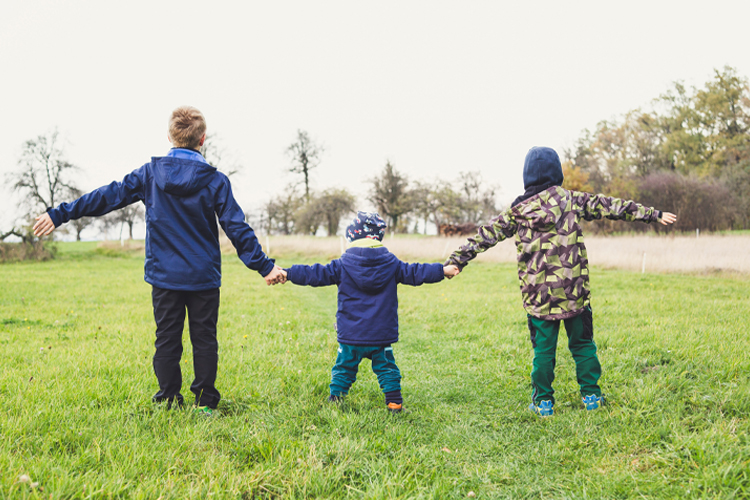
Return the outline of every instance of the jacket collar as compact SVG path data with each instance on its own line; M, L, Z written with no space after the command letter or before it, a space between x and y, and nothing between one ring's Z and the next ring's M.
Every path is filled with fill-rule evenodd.
M176 158L196 161L208 164L208 163L205 159L201 153L195 150L184 148L178 148L176 147L171 149L167 154L166 157L172 157Z

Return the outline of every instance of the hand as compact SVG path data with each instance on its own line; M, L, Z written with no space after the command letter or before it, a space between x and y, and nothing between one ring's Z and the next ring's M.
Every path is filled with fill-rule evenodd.
M449 265L443 267L444 272L444 276L450 279L458 275L461 271L456 265Z
M267 275L264 278L268 286L286 282L286 278L287 276L285 271L277 265L275 265L271 272Z
M46 236L50 234L55 230L55 226L48 213L43 214L35 218L36 222L33 227L34 235L38 237L42 236Z
M662 216L659 220L659 222L663 225L668 225L674 223L677 219L676 215L672 213L668 212L662 212Z

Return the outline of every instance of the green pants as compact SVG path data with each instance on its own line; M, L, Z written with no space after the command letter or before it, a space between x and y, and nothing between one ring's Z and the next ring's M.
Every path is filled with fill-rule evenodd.
M573 318L563 320L568 338L568 347L575 361L577 378L581 393L584 397L590 395L601 396L601 390L597 383L601 375L601 367L596 352L596 346L593 340L593 325L591 308L587 307L583 313ZM534 354L533 367L531 375L533 390L533 403L538 405L541 400L551 400L554 404L554 390L552 386L556 361L556 351L560 324L560 320L553 321L541 319L528 315L528 323Z
M385 394L394 391L400 391L401 374L396 364L391 346L361 346L344 344L340 343L336 362L332 370L332 378L330 386L330 395L341 396L346 395L352 385L356 380L359 365L364 358L371 359L373 371L377 376L380 387Z

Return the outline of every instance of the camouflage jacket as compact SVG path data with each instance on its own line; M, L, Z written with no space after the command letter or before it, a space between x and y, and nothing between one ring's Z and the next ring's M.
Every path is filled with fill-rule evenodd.
M487 250L502 241L515 235L520 285L525 310L532 316L547 320L559 320L578 316L590 302L588 261L580 221L605 218L630 221L638 220L649 223L658 220L662 213L652 208L648 208L634 202L582 192L570 191L558 186L553 186L507 210L479 229L478 234L472 237L448 258L446 264L453 264L462 268L479 253Z

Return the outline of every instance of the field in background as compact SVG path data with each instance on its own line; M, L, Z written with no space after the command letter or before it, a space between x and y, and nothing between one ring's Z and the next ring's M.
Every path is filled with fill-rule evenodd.
M645 265L646 272L692 273L750 273L750 233L736 235L669 236L641 235L609 236L587 236L585 240L591 265L597 267L641 271ZM454 250L465 242L467 238L425 237L410 235L387 235L384 243L389 249L403 260L419 261L442 261ZM327 238L299 236L261 236L260 240L265 249L269 242L271 256L306 258L313 256L322 256L326 259L338 258L344 248L343 237ZM507 263L516 262L515 242L511 240L503 242L477 257L477 262L498 262ZM232 252L228 240L223 247L226 252Z
M149 403L157 385L151 368L154 326L148 285L143 282L143 261L136 244L131 253L90 244L60 244L56 261L0 265L4 283L0 291L0 393L4 401L0 423L0 498L266 498L381 498L466 499L471 491L479 498L747 498L750 494L750 336L750 279L742 275L687 276L594 269L591 276L595 335L604 369L602 385L609 402L601 411L584 412L578 396L573 363L562 339L559 346L556 417L541 421L526 410L530 395L531 348L513 263L477 263L452 281L417 288L399 287L401 341L393 347L402 372L406 412L393 417L388 412L367 361L343 407L324 403L337 346L333 324L336 307L336 288L268 287L233 256L225 256L219 329L220 357L218 386L224 397L218 418L203 421L187 411L166 411ZM326 244L318 239L288 240L290 256L279 258L279 265L326 260L340 251L312 246ZM186 332L183 394L192 379L192 353ZM396 238L392 241L413 249L427 241ZM431 250L439 261L445 243L434 239ZM310 252L305 259L290 252Z

